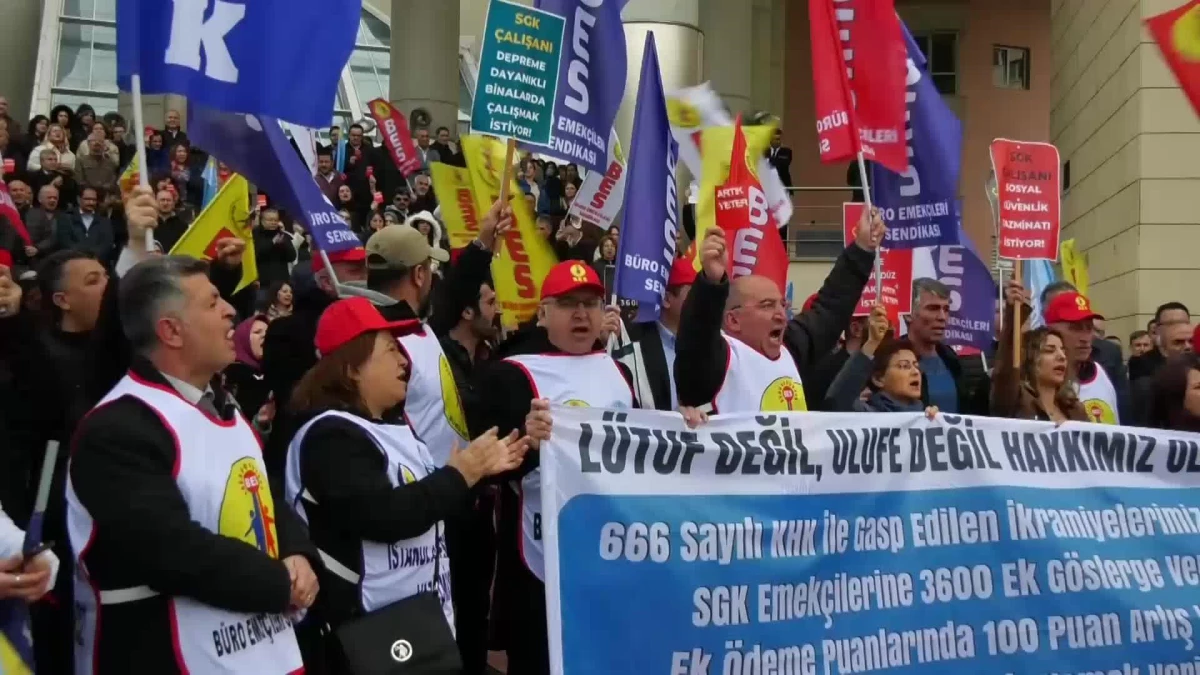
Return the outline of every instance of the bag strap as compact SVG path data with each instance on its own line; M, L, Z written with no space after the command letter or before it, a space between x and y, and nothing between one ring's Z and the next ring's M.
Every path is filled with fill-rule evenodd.
M433 591L438 594L439 602L441 602L440 592L439 588L440 576L441 547L442 543L441 528L441 520L434 523L435 543L435 558L433 582Z

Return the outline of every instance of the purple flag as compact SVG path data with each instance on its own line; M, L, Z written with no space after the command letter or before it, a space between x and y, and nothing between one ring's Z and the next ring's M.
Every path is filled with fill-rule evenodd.
M637 322L656 321L660 315L663 297L675 254L675 237L678 227L678 202L676 172L679 148L671 133L653 33L647 33L629 155L624 209L626 214L618 248L615 283L616 294L623 303L637 301Z
M566 24L550 146L528 146L535 151L586 167L590 171L606 172L608 165L610 131L625 92L627 70L626 41L620 14L627 0L536 0L534 7L566 18Z
M361 243L338 212L320 190L275 118L221 112L189 104L188 119L188 134L193 141L252 183L293 216L304 223L318 249L330 253L360 247Z
M131 91L132 75L140 75L143 94L178 94L207 107L273 116L304 126L317 128L328 125L344 66L353 52L362 12L361 2L330 2L322 0L187 1L145 0L119 0L116 4L117 79L121 91Z
M889 228L884 245L889 248L906 249L959 243L957 200L962 148L962 125L942 99L927 71L926 61L905 25L904 32L909 57L906 95L910 167L902 174L896 174L878 164L872 164L871 195L874 204L880 208Z
M997 299L997 286L988 268L970 244L926 248L914 252L914 278L934 278L949 287L951 291L950 314L945 331L945 343L952 346L967 346L982 350L990 350L994 337L994 315ZM969 242L969 238L964 235L963 239Z

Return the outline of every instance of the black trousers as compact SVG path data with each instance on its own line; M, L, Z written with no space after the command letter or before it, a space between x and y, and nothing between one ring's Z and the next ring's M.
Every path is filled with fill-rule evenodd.
M446 545L450 563L452 601L454 605L456 637L463 663L463 675L485 675L487 668L488 636L492 581L495 573L496 535L493 519L494 500L490 493L484 492L477 500L474 506L460 518L445 522Z

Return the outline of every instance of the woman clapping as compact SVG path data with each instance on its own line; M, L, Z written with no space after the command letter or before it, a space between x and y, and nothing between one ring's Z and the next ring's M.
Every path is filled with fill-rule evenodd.
M470 507L471 489L481 479L519 467L528 447L528 439L498 438L494 429L473 441L465 450L452 452L447 466L436 467L429 450L413 433L398 408L406 398L409 364L397 346L396 335L421 328L417 321L388 322L366 298L349 298L334 303L321 315L315 340L320 359L295 388L292 404L304 422L289 446L286 469L287 499L306 520L325 566L313 623L329 626L332 632L302 640L307 663L324 662L331 672L376 672L362 660L388 656L397 636L414 627L437 628L418 643L410 636L411 659L429 658L418 672L452 672L458 657L452 636L453 616L449 584L449 569L441 523Z

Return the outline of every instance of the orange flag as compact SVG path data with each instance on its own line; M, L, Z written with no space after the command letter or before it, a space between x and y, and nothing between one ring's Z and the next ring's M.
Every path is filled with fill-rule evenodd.
M1200 0L1193 0L1182 6L1145 20L1145 25L1159 48L1166 62L1174 74L1181 88L1198 114L1200 114Z

